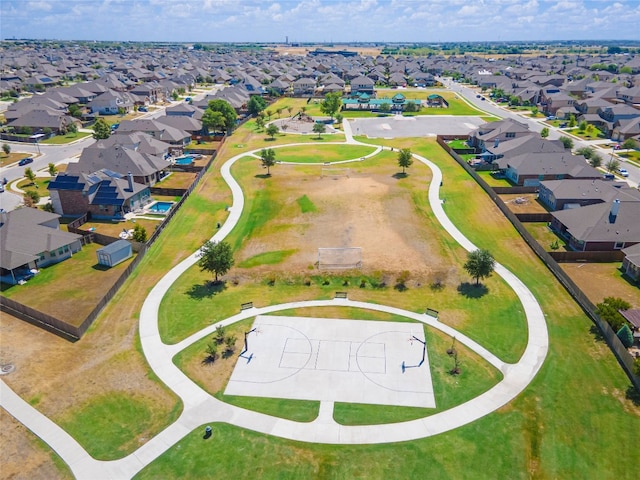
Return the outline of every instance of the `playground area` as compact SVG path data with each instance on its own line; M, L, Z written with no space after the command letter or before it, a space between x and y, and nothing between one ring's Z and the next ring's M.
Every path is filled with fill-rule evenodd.
M249 332L245 334L246 346L238 361L225 391L225 395L257 396L262 397L435 408L435 400L422 324L412 323L274 316L258 316Z
M279 129L279 130L287 133L308 134L318 135L313 132L313 128L315 123L315 119L308 115L299 113L293 116L276 120L270 123L275 124ZM330 124L326 124L326 129L324 134L342 133Z

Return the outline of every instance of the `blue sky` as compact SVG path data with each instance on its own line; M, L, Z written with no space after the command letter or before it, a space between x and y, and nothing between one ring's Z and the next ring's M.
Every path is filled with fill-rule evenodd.
M284 42L286 36L293 42L422 42L473 41L617 39L640 40L640 0L298 0L264 1L256 0L0 0L0 32L3 39L12 38L153 41L248 42Z

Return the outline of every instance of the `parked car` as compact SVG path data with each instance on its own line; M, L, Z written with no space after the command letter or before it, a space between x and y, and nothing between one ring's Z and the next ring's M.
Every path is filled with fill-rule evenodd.
M562 122L559 126L559 128L567 128L568 124L569 123L565 122L563 124Z
M618 171L619 174L624 177L629 177L629 173L628 173L627 169L624 168L620 168Z
M111 130L114 131L119 127L119 123L115 123L111 125Z
M618 150L622 149L622 146L619 144L615 144L613 147L614 150Z
M556 116L550 115L552 116L549 116L545 119L548 120L556 120Z
M19 167L20 166L24 166L33 162L34 161L33 158L29 157L27 157L22 159L18 162Z
M142 106L138 108L138 111L141 112L148 112L148 111L147 107Z

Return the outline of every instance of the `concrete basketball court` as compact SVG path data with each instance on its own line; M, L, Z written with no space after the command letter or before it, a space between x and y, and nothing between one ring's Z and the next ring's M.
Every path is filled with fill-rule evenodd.
M361 118L350 120L351 129L354 135L365 135L371 138L426 137L440 134L455 135L466 135L486 121L477 116L424 116L406 117L397 115L377 118Z
M435 400L426 350L422 366L424 334L422 324L411 323L273 316L258 316L253 325L254 332L248 334L248 350L240 356L225 391L225 395L233 395L339 402L424 407L435 408ZM412 335L421 340L409 341Z

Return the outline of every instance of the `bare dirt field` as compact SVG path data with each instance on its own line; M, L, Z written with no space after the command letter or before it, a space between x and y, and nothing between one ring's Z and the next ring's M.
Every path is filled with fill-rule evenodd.
M294 168L280 168L271 181L277 183L276 190L286 192L286 198L282 198L282 208L289 210L271 221L261 234L252 235L238 255L238 262L269 251L296 250L280 264L257 267L257 271L271 271L307 273L317 263L318 248L362 247L363 272L391 271L396 272L410 269L413 278L426 277L434 271L448 267L452 263L442 256L436 241L429 235L430 227L425 219L420 217L410 193L404 188L403 183L417 180L397 178L387 173L374 173L365 169L360 172L352 172L349 177L322 177L318 175L309 176ZM305 194L316 208L315 212L302 213L296 201ZM425 167L414 166L415 173L425 185L429 178Z

